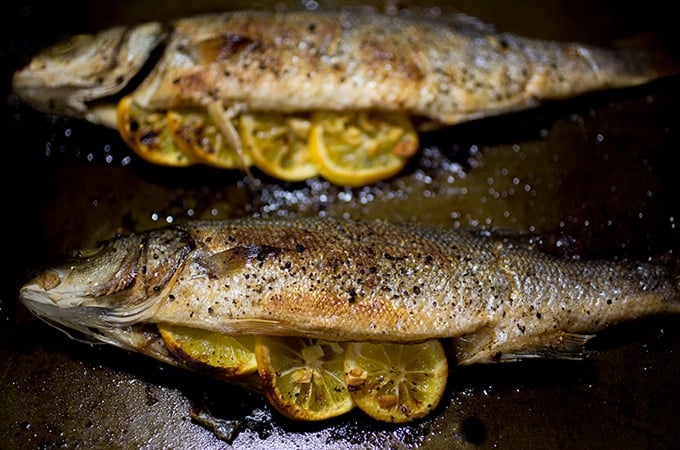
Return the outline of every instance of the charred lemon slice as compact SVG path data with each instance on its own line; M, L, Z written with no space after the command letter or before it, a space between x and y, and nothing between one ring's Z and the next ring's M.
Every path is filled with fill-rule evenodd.
M271 176L284 181L301 181L318 175L318 167L310 158L308 143L310 123L306 118L273 114L245 114L240 116L240 134L246 153L250 154L256 167Z
M135 103L131 97L124 97L117 105L117 128L122 138L135 153L147 161L155 164L168 166L185 167L196 163L195 159L181 148L173 138L168 128L167 123L166 113L145 110Z
M414 127L406 114L397 113L361 111L341 114L328 112L315 113L312 117L309 145L312 158L319 166L320 175L338 185L359 186L373 183L390 177L401 171L410 157L418 150L418 137Z
M265 395L274 408L287 417L295 420L318 421L341 415L351 410L354 406L343 377L343 363L345 355L345 348L344 344L326 342L303 338L262 337L257 336L255 350L258 368Z
M356 405L371 417L385 422L400 423L411 421L423 417L436 407L442 397L448 377L448 362L441 344L437 339L418 344L364 343L352 343L348 345L344 366L345 378L349 390Z
M227 380L242 377L253 374L257 371L257 364L254 351L255 343L255 336L229 336L195 328L159 324L158 328L162 338L168 349L172 354L192 368L203 373Z
M241 157L205 112L195 111L168 111L167 116L168 127L173 138L185 152L191 154L202 163L220 168L230 169L245 168L252 164L247 154L243 155L243 162Z

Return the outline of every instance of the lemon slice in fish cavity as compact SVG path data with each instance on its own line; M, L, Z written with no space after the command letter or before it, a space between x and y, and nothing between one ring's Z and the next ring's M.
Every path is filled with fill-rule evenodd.
M344 380L343 369L346 344L325 342L307 338L289 337L271 337L257 336L255 348L258 369L265 395L273 407L286 417L297 420L316 421L332 418L350 411L354 405Z
M320 173L324 178L335 184L351 186L362 186L388 178L400 172L404 167L409 159L418 149L418 135L409 118L405 113L397 113L370 111L360 111L349 113L322 112L313 114L309 140L310 156L318 164Z
M181 148L170 133L165 112L159 112L149 111L140 107L129 95L120 100L117 107L117 129L123 140L138 156L151 163L164 166L183 167L194 165L197 161L192 155Z
M279 180L293 182L302 181L320 175L334 184L355 187L371 184L395 175L403 169L409 159L418 149L418 135L406 113L368 111L346 112L319 112L308 115L289 115L269 113L243 114L237 119L224 118L225 122L216 123L210 111L192 110L150 111L139 106L130 95L119 101L117 109L117 128L123 140L137 155L154 164L167 166L184 167L199 163L225 169L247 169L254 165L264 173Z
M255 346L255 338L251 336L229 336L210 331L187 327L158 324L158 330L168 350L177 358L196 371L227 380L239 379L257 372L257 363L254 350Z
M437 406L444 392L448 376L448 362L441 343L437 340L431 340L417 344L365 343L352 343L347 346L344 368L346 382L352 398L357 406L371 417L384 422L401 423L409 422L425 416Z
M200 162L210 166L227 169L233 169L246 168L252 164L251 159L247 154L239 155L238 151L232 146L217 126L204 111L167 111L167 122L171 134L177 143L186 153L190 153Z
M309 153L308 140L310 125L309 119L301 116L290 116L274 114L243 114L240 118L240 134L245 150L252 158L256 167L268 175L280 180L293 182L302 181L317 176L319 172L316 163L312 161Z

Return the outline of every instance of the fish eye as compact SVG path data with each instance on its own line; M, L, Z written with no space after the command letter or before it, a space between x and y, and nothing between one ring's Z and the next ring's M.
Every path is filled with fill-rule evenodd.
M92 248L82 249L78 250L76 255L78 258L82 258L82 259L91 257L96 255L101 252L104 247L104 246L100 245L100 246Z
M58 272L54 271L47 271L39 278L38 283L46 292L58 286L61 282L61 278Z
M57 43L51 47L50 52L53 56L62 56L66 55L75 51L90 40L88 35L75 35L69 38Z
M74 47L73 38L71 38L58 43L54 45L51 49L51 53L56 56L66 54Z

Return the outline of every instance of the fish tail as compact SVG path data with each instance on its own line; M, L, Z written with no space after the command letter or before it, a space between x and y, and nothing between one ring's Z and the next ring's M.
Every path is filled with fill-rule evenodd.
M676 294L674 297L674 303L676 312L680 313L680 260L675 259L670 270L671 272L671 282L675 290Z
M636 74L649 80L680 74L680 50L674 46L670 45L656 34L657 33L642 33L617 41L614 46L614 51L617 58L624 66L624 70L632 74Z
M656 268L657 273L665 273L666 289L661 289L659 294L663 301L667 313L674 314L680 313L680 258L673 254L666 254L655 257L650 260L651 267ZM657 285L661 285L662 283L650 284L650 286ZM652 271L647 272L651 273Z

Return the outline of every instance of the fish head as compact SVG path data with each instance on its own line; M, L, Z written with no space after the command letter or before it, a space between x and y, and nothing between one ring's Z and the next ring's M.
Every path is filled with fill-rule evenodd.
M94 123L115 127L115 102L106 102L105 98L119 93L144 66L149 59L152 52L165 38L167 34L164 26L156 21L132 27L113 27L96 34L86 34L76 35L47 48L35 55L25 67L15 72L12 83L14 92L22 101L41 112L87 120Z
M103 242L95 248L83 251L59 264L42 271L20 289L20 300L33 314L70 335L72 331L78 331L80 336L97 340L111 328L126 326L142 322L153 315L161 294L193 247L193 242L186 232L176 227L159 233L142 233L119 237Z

